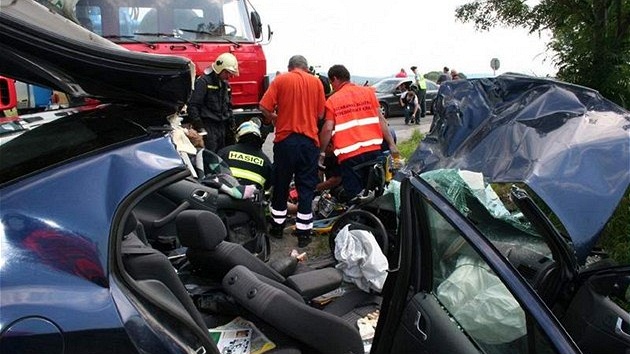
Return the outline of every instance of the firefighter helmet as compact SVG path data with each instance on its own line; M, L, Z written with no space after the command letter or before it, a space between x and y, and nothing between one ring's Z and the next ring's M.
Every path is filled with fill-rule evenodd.
M259 138L261 138L260 126L255 122L250 120L251 121L246 121L240 124L236 132L236 140L238 141L244 136L248 134L253 134Z
M216 74L220 74L224 69L231 73L235 75L239 75L238 64L237 58L232 54L227 52L218 56L214 63L212 65L213 70Z

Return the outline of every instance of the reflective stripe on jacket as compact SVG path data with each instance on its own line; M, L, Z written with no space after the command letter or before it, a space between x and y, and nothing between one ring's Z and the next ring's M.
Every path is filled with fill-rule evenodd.
M243 179L251 181L260 185L260 186L264 186L267 179L263 177L263 176L256 172L243 169L234 167L230 167L230 169L234 177L238 179Z
M357 155L372 151L379 150L383 139L378 112L379 106L373 91L369 88L361 87L348 83L328 99L327 104L326 120L331 113L335 124L332 139L335 154L340 162Z

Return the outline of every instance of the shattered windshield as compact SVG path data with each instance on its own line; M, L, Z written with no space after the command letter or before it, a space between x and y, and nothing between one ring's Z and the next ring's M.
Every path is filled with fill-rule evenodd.
M80 0L76 6L75 16L82 26L104 37L116 42L179 42L183 41L206 42L226 41L231 42L253 42L254 38L245 3L241 0L115 0Z
M482 174L468 171L451 169L439 169L421 174L422 178L427 181L441 194L448 199L455 208L472 222L478 230L494 243L497 248L504 253L510 251L513 247L528 248L539 256L547 258L552 258L551 252L543 237L538 232L535 227L523 214L514 203L509 201L509 192L501 191L501 196L494 190L492 185L486 183Z

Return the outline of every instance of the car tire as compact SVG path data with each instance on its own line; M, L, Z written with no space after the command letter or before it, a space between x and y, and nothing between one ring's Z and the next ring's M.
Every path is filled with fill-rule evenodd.
M383 102L380 102L380 111L383 116L383 117L388 118L389 114L389 110L387 104Z

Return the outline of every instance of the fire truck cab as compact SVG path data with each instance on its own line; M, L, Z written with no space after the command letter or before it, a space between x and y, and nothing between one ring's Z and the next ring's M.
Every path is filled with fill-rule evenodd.
M220 53L230 52L236 56L239 62L240 75L230 81L235 109L255 109L268 84L268 77L266 73L266 60L260 42L263 36L262 25L259 15L246 0L79 0L74 9L61 9L71 18L93 32L133 51L188 57L195 63L197 75L201 74Z

